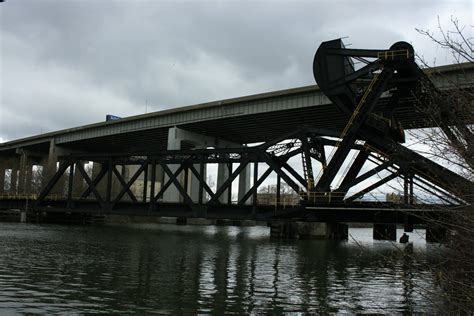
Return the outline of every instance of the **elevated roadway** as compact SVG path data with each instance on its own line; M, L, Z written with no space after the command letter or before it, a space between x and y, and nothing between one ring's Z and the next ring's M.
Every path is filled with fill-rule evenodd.
M275 137L292 131L301 126L306 125L327 131L328 136L337 136L348 120L336 106L332 104L316 85L260 94L182 107L124 118L116 121L103 122L71 128L6 142L0 144L0 156L15 154L20 148L42 155L48 155L51 145L83 152L135 152L167 149L168 131L170 127L177 127L213 138L223 139L232 143L243 144L269 141ZM474 83L474 64L463 64L436 67L426 71L437 87L442 90L452 86L452 82L456 82L459 88L471 88ZM430 125L429 120L415 110L415 97L402 100L394 115L405 129L420 128Z

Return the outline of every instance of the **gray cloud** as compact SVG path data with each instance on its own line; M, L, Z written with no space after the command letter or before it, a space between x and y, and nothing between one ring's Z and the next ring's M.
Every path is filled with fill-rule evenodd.
M278 1L41 1L20 1L8 0L0 6L0 139L8 140L48 131L101 121L107 113L125 116L143 113L148 99L148 111L250 94L313 84L311 66L314 53L321 41L343 36L350 36L346 41L356 47L384 48L399 40L410 41L429 61L436 57L439 63L447 63L449 57L415 32L414 27L435 29L437 14L446 22L451 14L457 16L466 24L470 24L471 1L463 1Z

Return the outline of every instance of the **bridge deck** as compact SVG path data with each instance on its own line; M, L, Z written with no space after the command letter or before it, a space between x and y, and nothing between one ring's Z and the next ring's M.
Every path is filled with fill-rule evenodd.
M168 127L176 126L208 136L221 138L237 143L251 143L268 141L274 136L289 132L299 126L306 125L328 130L328 136L337 135L344 126L347 119L316 86L311 86L297 88L182 107L125 118L117 121L104 122L72 128L12 141L0 145L0 152L13 152L17 148L27 148L34 151L47 153L52 139L58 145L72 149L91 152L96 151L118 152L129 151L143 151L152 148L159 150L166 149ZM395 113L404 128L426 127L429 121L415 111L412 99L402 100ZM438 67L427 72L441 73L469 88L474 84L474 65L465 64L458 67L454 65ZM441 89L445 84L443 77L433 76L434 80Z
M385 202L366 202L361 201L353 203L343 203L327 205L322 204L314 205L268 205L260 204L255 207L251 205L220 204L211 206L207 210L205 218L214 219L247 220L259 220L264 221L281 220L327 222L348 222L383 223L394 223L403 224L409 219L412 224L424 223L426 219L446 212L446 206L436 205L412 205L396 204ZM50 200L42 207L34 207L34 199L18 198L0 199L0 209L27 209L34 213L49 213L119 215L159 216L164 217L198 217L199 210L189 208L189 205L182 203L160 203L156 205L156 210L150 212L149 202L134 203L125 201L117 204L114 209L104 210L94 201L83 199L73 199L74 208L69 207L66 199L56 199Z

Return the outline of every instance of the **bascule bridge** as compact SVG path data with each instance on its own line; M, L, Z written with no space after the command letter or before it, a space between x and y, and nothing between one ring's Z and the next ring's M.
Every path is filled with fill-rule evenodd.
M457 90L471 90L474 82L474 68L472 64L450 65L422 71L415 62L412 45L399 41L386 50L346 49L341 39L322 43L314 57L313 72L317 85L183 107L48 133L0 144L0 194L3 207L23 207L29 201L30 211L38 216L51 213L84 214L119 214L164 217L318 222L336 227L343 222L374 222L385 230L393 230L394 224L404 224L408 232L417 223L423 223L423 216L438 209L471 203L474 186L471 181L404 146L406 130L437 126L450 137L455 138L453 117L435 113L450 113L449 96ZM363 197L395 180L401 183L401 200L396 203L385 201L368 201ZM272 181L275 185L274 199L271 204L258 202L259 187ZM298 196L289 203L282 194L282 186L288 186ZM433 196L432 201L422 201L415 196L420 190ZM39 186L33 180L36 170L42 170L42 180ZM209 180L208 175L214 168L217 173L215 187Z

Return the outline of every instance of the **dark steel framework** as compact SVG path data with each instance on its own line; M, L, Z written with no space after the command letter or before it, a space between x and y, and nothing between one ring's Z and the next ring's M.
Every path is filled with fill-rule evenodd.
M178 191L182 202L177 204L185 208L188 216L207 216L215 208L225 206L229 209L245 209L254 217L260 211L269 212L268 207L258 205L258 187L274 172L277 177L276 201L280 201L280 186L282 180L300 195L302 209L318 206L337 207L342 205L348 209L361 206L359 199L367 193L396 178L403 179L405 207L415 208L413 193L415 186L437 197L448 204L460 204L469 202L466 197L474 190L472 182L401 145L404 140L403 128L392 115L400 100L412 98L420 93L420 82L428 80L415 63L413 49L409 44L402 42L396 43L388 50L371 50L345 49L340 39L322 43L316 54L314 62L314 72L316 80L323 91L348 118L346 127L339 136L330 131L304 126L293 132L258 146L229 149L204 149L154 152L111 154L73 154L62 157L57 173L47 183L37 199L35 206L39 211L52 203L48 196L68 172L67 197L59 207L70 210L83 208L85 200L89 210L93 201L96 211L113 212L127 205L140 206L149 213L159 212L170 204L162 202L163 194L173 185ZM206 164L227 164L230 176L214 192L206 181ZM233 183L248 166L253 166L252 185L235 204L231 200ZM130 188L142 174L145 183L150 183L149 197L146 184L142 196L136 196ZM382 171L386 174L360 191L350 194L351 189ZM91 161L101 165L101 171L91 178L83 167L83 161ZM199 184L197 201L192 199L188 191L190 174L198 180ZM84 191L76 194L74 186L74 173L79 173L87 186ZM158 165L169 178L159 190L155 187ZM127 181L116 166L139 166ZM356 156L341 176L340 169L351 151L356 151ZM301 155L301 170L289 164L289 158ZM317 178L313 169L313 162L318 162L322 167ZM364 62L365 66L356 71L352 59ZM113 195L113 177L120 185L120 191ZM101 181L106 183L104 192L99 192L98 186ZM333 188L336 178L340 178L339 184ZM385 207L385 203L379 203L376 207ZM375 59L370 63L367 58Z
M366 192L398 176L405 178L405 201L410 202L414 178L419 178L425 187L429 182L455 195L454 201L459 202L463 199L469 199L474 187L472 182L408 149L400 144L404 141L404 134L401 124L397 122L393 114L400 100L410 98L420 101L425 99L426 84L429 80L415 62L413 46L405 42L397 42L388 50L345 49L341 39L322 43L314 57L313 72L318 85L334 104L348 116L348 123L340 136L340 140L327 166L323 171L314 188L315 191L330 191L330 186L356 140L363 141L366 146L386 159L386 163L398 171L365 190ZM364 160L369 159L367 153L360 152L340 187L335 190L344 194L347 184L353 183L353 177L359 172ZM353 59L361 62L366 65L355 71ZM360 82L370 82L364 90L360 90ZM432 83L429 92L436 91ZM385 101L381 99L383 93L387 96ZM430 103L419 106L432 106ZM367 58L374 59L371 63Z

